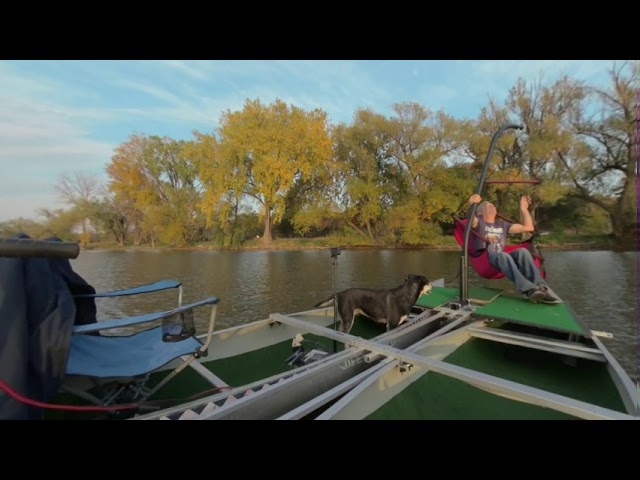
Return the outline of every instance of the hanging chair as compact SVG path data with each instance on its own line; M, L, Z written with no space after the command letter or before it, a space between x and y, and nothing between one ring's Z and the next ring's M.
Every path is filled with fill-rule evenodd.
M488 254L486 248L474 252L470 241L468 256L470 263L478 275L486 279L495 280L500 279L505 277L504 273L499 270L489 262ZM534 246L533 241L536 235L535 234L528 239L519 243L505 246L504 252L509 253L521 248L525 248L530 251L539 270L543 278L546 278L546 273L543 265L544 258ZM464 236L467 223L467 219L461 219L457 216L453 216L455 223L455 230L454 235L459 245L464 248ZM485 243L488 243L482 236L472 229L470 233L476 236ZM508 220L501 217L504 220Z

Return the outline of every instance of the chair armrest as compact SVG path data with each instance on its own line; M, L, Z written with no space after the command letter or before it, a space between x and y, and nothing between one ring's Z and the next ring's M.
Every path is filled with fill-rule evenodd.
M115 297L148 293L165 290L173 288L177 288L181 286L181 282L170 280L164 280L155 283L138 287L123 290L119 290L108 292L92 294L82 294L74 295L75 298L90 298L111 297Z
M73 334L83 334L102 330L125 327L140 324L147 323L166 318L199 307L207 305L216 305L220 300L216 297L211 297L204 300L177 308L169 311L157 312L140 316L130 317L126 318L99 322L92 324L75 326L73 329Z

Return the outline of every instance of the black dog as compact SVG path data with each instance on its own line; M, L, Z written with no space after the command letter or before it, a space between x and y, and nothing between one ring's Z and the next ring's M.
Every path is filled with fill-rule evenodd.
M337 293L338 311L341 319L340 330L345 333L350 333L356 315L362 314L377 323L386 324L388 331L397 327L407 318L414 304L421 295L430 293L432 288L427 277L420 275L409 274L405 279L404 284L393 289L381 290L358 288L352 288ZM331 306L334 302L334 295L314 306L317 308Z

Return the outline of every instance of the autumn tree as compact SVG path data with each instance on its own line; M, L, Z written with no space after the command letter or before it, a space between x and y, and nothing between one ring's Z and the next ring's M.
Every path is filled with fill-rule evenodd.
M614 66L610 71L610 83L609 88L588 87L586 101L573 110L570 124L579 140L570 154L559 153L559 157L569 176L574 189L571 194L601 208L609 214L614 234L617 238L633 237L637 228L636 210L637 188L637 135L638 131L637 104L637 80L639 72L637 62L626 62L619 66ZM592 101L596 102L597 108L594 113L589 113ZM614 201L608 202L601 198L603 194L611 197Z
M552 205L564 196L566 189L562 185L563 176L556 166L557 152L566 152L572 148L573 138L564 121L572 107L582 98L582 88L580 84L565 77L550 85L545 85L541 76L530 82L521 77L509 91L506 101L501 105L493 99L482 110L469 135L466 150L473 163L472 170L478 180L494 135L504 124L513 123L524 126L524 132L509 131L497 141L488 171L487 180L515 182L526 180L538 180L542 183L534 188L525 183L487 184L484 194L495 203L502 214L518 222L518 197L524 194L530 195L533 200L531 211L534 218L538 207L544 203Z
M315 171L331 159L331 140L328 133L326 113L320 110L306 111L294 106L290 106L279 100L270 105L263 105L259 100L251 101L247 100L242 111L233 112L228 111L221 117L219 133L219 157L217 165L227 175L214 181L217 192L211 200L215 204L228 195L241 193L250 197L260 205L264 224L263 243L272 244L272 225L284 217L286 195L297 180L313 176Z
M100 186L100 182L95 175L78 172L70 174L63 174L54 187L60 198L66 203L72 206L75 214L80 222L82 230L81 241L81 245L86 245L90 240L90 236L88 227L88 223L93 212L93 205L98 200L97 196Z
M77 227L79 217L75 207L68 209L57 209L53 210L45 208L38 209L38 214L42 219L42 230L37 238L56 237L66 241L77 241L77 234L73 233L74 227Z
M119 246L125 246L130 228L130 221L131 215L126 214L130 209L128 204L106 189L105 189L100 200L93 205L92 218L94 218L96 223L103 231L111 233Z
M472 162L469 168L470 172L476 180L467 194L467 198L474 192L489 151L492 139L497 131L506 124L515 122L507 105L501 105L494 99L490 99L488 105L482 108L480 114L474 122L466 126L468 130L467 139L463 148L465 154ZM523 179L524 175L522 163L522 140L512 131L508 131L499 138L495 144L494 152L487 171L487 180L506 180ZM485 196L495 204L500 213L508 215L506 209L511 202L506 192L512 188L496 188L487 186L481 194Z
M147 136L133 134L128 140L117 147L111 161L105 168L110 179L108 187L113 196L113 201L118 207L121 214L125 217L134 245L140 245L144 237L143 223L147 201L145 193L150 187L146 177L142 163L142 156L147 144Z
M185 154L188 142L175 140L165 137L151 136L143 155L143 162L146 168L147 178L153 190L152 211L158 217L162 218L161 222L163 227L161 238L164 242L180 246L192 243L197 238L201 224L201 219L198 213L198 206L201 197L202 187L195 162Z
M35 220L20 217L1 222L0 223L0 237L12 237L18 234L25 234L32 238L43 238L46 234L46 226L42 223Z
M393 104L394 116L387 117L367 109L358 110L351 125L338 125L334 136L336 156L341 163L344 181L344 204L347 224L368 239L413 244L424 243L440 233L437 223L450 217L459 204L459 195L469 190L467 175L460 169L449 170L458 160L465 133L464 124L441 112L434 112L417 103Z
M157 238L166 244L182 246L193 242L200 231L201 222L198 213L198 206L202 189L195 164L191 159L185 156L187 142L174 140L167 137L133 135L128 142L118 146L107 171L111 179L110 189L115 195L114 199L127 210L127 216L154 245Z
M285 197L285 213L278 229L284 233L303 235L307 235L313 232L321 233L328 230L335 231L342 218L339 202L339 198L342 191L340 187L339 176L339 166L334 157L332 161L319 165L312 176L304 177L298 176L294 184Z
M194 131L194 140L186 146L185 154L193 160L196 167L203 186L203 192L199 205L199 209L204 215L206 227L215 229L214 241L218 246L229 247L229 246L238 247L243 243L246 233L245 224L239 220L243 211L250 207L243 203L246 178L234 171L230 170L232 163L227 162L220 156L220 146L215 135L204 134L198 131Z
M389 211L388 223L396 228L403 242L413 244L425 243L435 235L440 234L435 222L450 222L452 213L456 211L460 203L460 196L467 196L470 187L468 177L463 170L453 168L459 160L466 133L464 127L467 122L454 119L442 111L435 112L419 104L413 102L393 105L394 115L387 121L391 139L390 148L391 158L399 170L399 175L408 187L405 198L398 197L393 209Z
M567 189L564 179L563 169L558 169L558 155L566 155L574 148L575 139L573 133L566 125L571 112L584 98L584 87L582 83L565 76L550 85L545 85L541 74L536 81L529 82L520 78L510 90L505 104L517 123L525 127L526 136L521 137L523 141L515 144L515 148L507 156L509 169L503 172L510 179L538 179L542 183L534 188L526 187L506 187L498 188L502 198L508 204L507 208L514 213L518 211L517 197L524 193L528 194L534 199L530 210L535 220L537 208L543 204L550 207L566 195ZM505 196L509 191L513 195ZM523 221L516 217L515 221Z

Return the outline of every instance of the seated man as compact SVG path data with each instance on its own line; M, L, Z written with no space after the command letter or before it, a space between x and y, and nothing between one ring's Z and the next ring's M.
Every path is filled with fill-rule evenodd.
M472 221L472 228L488 242L486 246L489 262L515 283L518 293L525 294L532 303L560 303L561 301L548 286L542 277L529 250L522 247L510 253L503 252L507 235L534 232L533 220L528 209L531 202L530 197L522 196L520 203L520 209L525 225L500 220L496 221L497 210L493 204L487 201L482 202L482 198L477 194L473 194L469 199L469 204L480 203L476 210L476 215ZM484 241L473 235L474 250L485 248Z

